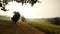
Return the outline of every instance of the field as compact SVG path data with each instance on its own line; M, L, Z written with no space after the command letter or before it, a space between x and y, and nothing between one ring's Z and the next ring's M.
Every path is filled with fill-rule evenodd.
M45 32L40 31L32 26L29 25L28 22L20 22L20 21L16 23L11 22L13 21L5 20L0 20L0 34L45 34Z
M47 20L42 19L32 20L28 20L28 22L20 22L20 21L16 24L11 21L7 20L4 20L0 19L0 34L18 34L16 33L21 34L29 34L27 33L32 34L60 34L60 26L58 25L50 24L50 22L45 21Z
M60 34L60 26L58 25L50 24L50 22L45 21L47 20L41 19L39 20L34 20L36 21L33 20L29 22L30 25L36 28L41 31L45 32L47 34Z

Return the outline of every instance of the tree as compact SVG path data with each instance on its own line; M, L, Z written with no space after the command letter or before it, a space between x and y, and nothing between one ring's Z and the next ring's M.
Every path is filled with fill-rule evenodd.
M48 19L48 22L51 22L53 24L60 25L60 17L54 17L56 18L52 18Z
M60 21L58 17L54 18L54 24L60 25Z
M23 16L21 16L21 20L22 22L26 21L25 17Z
M14 14L12 18L11 18L14 23L18 23L16 22L18 21L20 17L20 13L18 12L14 12Z
M30 3L32 7L37 1L38 3L38 0L37 0L31 0Z
M39 4L39 2L42 3L40 1L36 0L3 0L1 1L2 3L2 8L4 8L0 10L7 11L7 9L5 9L5 6L9 3L7 2L14 1L15 1L19 3L22 3L22 7L24 3L26 4L27 3L31 4L32 8L34 5L35 4L38 2Z
M1 10L6 11L8 10L4 8L6 7L5 6L9 3L8 2L12 1L10 2L15 1L19 3L22 3L22 7L25 2L25 4L28 3L32 5L30 6L35 6L33 5L38 2L42 3L40 1L36 0L2 0L2 6ZM20 15L19 12L14 12L14 16L11 18L14 23L16 23L19 19ZM23 21L27 20L23 17L25 16L22 16L22 21Z
M0 7L2 7L2 4L0 0Z
M6 7L2 7L1 10L6 11L8 10L4 8Z

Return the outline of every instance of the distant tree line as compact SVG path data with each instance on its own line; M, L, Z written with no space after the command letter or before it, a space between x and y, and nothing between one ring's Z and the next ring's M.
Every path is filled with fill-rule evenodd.
M47 19L47 21L52 23L53 24L60 25L60 17L54 17L56 18L51 18Z

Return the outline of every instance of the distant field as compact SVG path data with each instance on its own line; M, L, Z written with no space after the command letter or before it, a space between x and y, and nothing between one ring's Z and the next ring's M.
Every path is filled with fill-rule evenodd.
M37 20L33 21L35 20L29 22L30 25L36 28L41 31L45 32L47 34L60 34L60 26L51 24L45 20L41 19L42 20Z

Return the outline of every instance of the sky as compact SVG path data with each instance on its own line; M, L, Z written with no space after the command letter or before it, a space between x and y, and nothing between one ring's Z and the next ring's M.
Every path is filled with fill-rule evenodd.
M33 18L49 18L56 17L60 17L60 0L38 0L42 2L43 3L36 3L32 8L30 4L25 5L25 3L22 7L21 3L18 3L14 1L15 2L9 2L8 5L5 6L7 10L8 9L10 11L3 12L5 11L0 10L0 15L12 17L14 15L13 12L16 11L20 13L21 15L22 17L22 15L26 18L32 19Z

